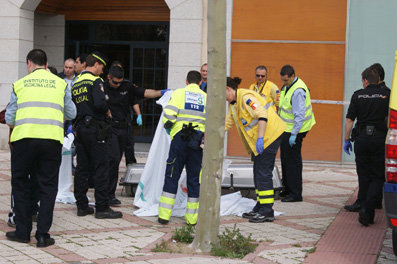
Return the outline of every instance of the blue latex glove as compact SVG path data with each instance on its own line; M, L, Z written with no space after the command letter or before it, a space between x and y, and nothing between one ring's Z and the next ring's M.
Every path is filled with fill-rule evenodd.
M171 129L172 128L166 128L166 131L168 135L170 135Z
M165 90L161 90L161 96L162 96L167 92L171 90L169 89L163 89Z
M257 138L256 147L256 152L257 150L258 155L262 154L264 150L264 146L263 137L259 138Z
M295 134L291 134L290 138L289 139L289 144L292 148L296 143L296 139L297 135Z
M345 140L343 148L346 154L347 153L349 155L350 155L350 151L352 151L352 146L350 140Z
M69 125L67 129L67 135L71 133L73 133L72 125Z
M138 116L137 114L136 123L140 126L142 126L142 116L140 113Z

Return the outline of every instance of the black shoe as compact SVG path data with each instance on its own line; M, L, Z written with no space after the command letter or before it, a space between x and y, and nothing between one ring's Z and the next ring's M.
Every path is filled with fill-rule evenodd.
M78 216L85 216L89 214L94 214L94 209L92 207L88 206L87 208L78 208L77 215Z
M359 213L359 215L358 219L359 223L365 226L368 226L370 223L370 217L369 213L365 210L361 210Z
M161 219L163 218L158 217L158 221L160 224L165 225L169 223L169 220Z
M95 214L95 218L100 219L113 219L122 218L123 215L122 212L116 211L111 210L113 209L108 208L107 210L103 211L96 211Z
M22 243L29 243L30 241L30 237L29 239L23 238L18 237L15 231L9 231L11 232L6 232L6 236L8 240L14 241Z
M290 192L284 189L280 191L279 196L282 197L288 197L289 193Z
M121 205L121 201L114 197L115 198L110 199L109 201L109 205L112 206L116 206Z
M37 247L47 247L55 244L55 240L48 235L38 235L40 236L36 236L37 243Z
M360 202L357 199L353 204L344 206L344 209L351 212L359 212L361 208Z
M247 212L242 214L242 218L250 219L255 216L258 212L253 210L249 212Z
M373 209L374 210L370 210L369 213L369 224L374 224L375 210Z
M274 213L273 211L265 215L259 214L261 213L256 213L253 217L249 219L249 222L255 223L272 222L273 222L275 218L274 217Z
M280 201L282 202L302 202L302 198L299 199L288 196L288 197L285 198Z

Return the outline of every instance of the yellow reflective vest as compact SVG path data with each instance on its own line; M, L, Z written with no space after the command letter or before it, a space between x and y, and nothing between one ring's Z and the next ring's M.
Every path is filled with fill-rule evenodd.
M183 124L187 124L192 123L193 126L197 125L196 130L200 130L201 132L205 132L206 112L205 108L206 104L207 94L203 91L200 88L197 84L190 84L183 88L177 89L172 93L171 98L168 104L164 109L164 114L162 120L164 124L168 121L172 122L173 124L172 128L170 133L171 139L183 128Z
M292 106L291 101L293 93L298 89L304 89L306 93L305 106L305 118L299 133L308 132L314 125L316 123L312 109L310 93L306 85L302 80L298 78L292 85L288 90L286 94L286 88L282 89L280 96L279 114L283 121L286 122L287 126L286 132L290 132L293 130L294 122L294 115L292 111Z
M63 113L65 92L67 85L65 81L45 69L38 68L31 73L15 82L12 87L17 98L17 108L14 127L10 141L14 142L21 139L27 138L50 139L59 141L62 145L64 136L64 129L63 125L64 117Z
M258 155L256 148L256 143L258 135L258 117L262 117L267 118L267 123L264 138L264 150L279 137L285 130L287 126L280 118L272 107L265 109L266 100L256 92L251 90L239 88L237 91L237 99L235 105L229 105L229 110L227 119L233 118L234 122L237 126L237 130L248 153L253 153L254 155ZM226 127L227 131L231 127L230 122L226 121Z
M267 80L258 87L257 83L254 83L250 85L249 89L255 91L261 95L265 100L266 102L265 107L267 110L267 108L272 106L276 112L279 105L279 100L280 92L276 84L268 80Z

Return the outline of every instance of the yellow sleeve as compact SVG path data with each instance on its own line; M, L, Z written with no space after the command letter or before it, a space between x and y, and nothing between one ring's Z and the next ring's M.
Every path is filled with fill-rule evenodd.
M225 119L225 129L226 131L230 130L233 126L234 124L234 120L232 115L232 111L229 106L228 112Z
M279 89L276 84L273 83L270 89L270 94L272 99L274 103L278 108L279 105L279 101L280 93Z
M259 100L255 98L255 96L248 94L242 97L242 107L247 111L248 111L251 116L256 119L262 118L266 118L267 120L267 112L264 107L259 101Z
M174 124L177 118L179 108L178 104L180 93L176 91L174 91L167 105L164 109L164 114L162 120L162 121L164 124L168 121L170 121Z

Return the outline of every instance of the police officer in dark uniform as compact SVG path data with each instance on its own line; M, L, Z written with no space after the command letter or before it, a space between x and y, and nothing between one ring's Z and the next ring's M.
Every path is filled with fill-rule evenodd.
M379 74L374 68L370 67L362 71L362 81L364 89L360 89L353 94L346 117L344 150L349 156L352 149L350 139L350 135L352 131L354 120L357 119L357 131L352 134L355 139L354 151L356 158L356 168L358 176L360 193L361 195L360 199L361 207L358 220L362 225L367 226L374 223L375 209L379 200L381 199L385 172L385 158L384 154L385 150L385 140L387 132L387 121L390 90L379 84Z
M111 136L111 128L109 119L111 114L108 104L106 101L103 85L103 80L98 76L103 73L103 68L107 65L103 55L98 52L94 52L89 55L86 60L86 70L76 79L72 88L72 96L77 108L77 117L74 125L76 132L76 139L77 165L74 180L74 194L76 199L77 211L77 216L83 216L94 213L94 209L88 206L88 200L87 195L89 174L90 175L94 169L94 179L96 210L95 217L101 219L108 219L121 218L123 213L114 211L109 207L108 184L108 167L107 142Z
M124 79L124 70L118 66L112 66L109 70L108 79L104 84L104 88L107 100L112 116L111 122L112 128L112 136L108 143L109 163L109 181L108 185L109 201L109 205L118 205L122 203L115 197L115 193L117 185L119 172L119 164L126 147L129 136L128 125L131 121L130 106L136 104L136 99L133 97L144 97L153 98L160 97L167 90L155 90L142 88L135 85L131 82Z
M365 198L362 193L360 189L359 188L356 201L352 204L344 206L344 209L351 212L359 212L361 208L361 205L360 200L364 200ZM379 80L378 84L383 88L390 90L386 85L384 81L385 74L384 69L380 63L375 63L370 66L370 67L374 69L379 75ZM382 209L382 194L377 201L375 209ZM354 131L357 129L353 129Z

